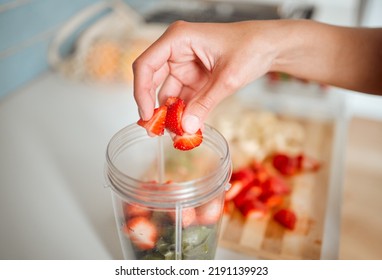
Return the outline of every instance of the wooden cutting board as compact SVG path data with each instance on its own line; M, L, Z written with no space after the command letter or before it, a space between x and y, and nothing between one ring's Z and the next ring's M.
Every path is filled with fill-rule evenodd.
M298 217L296 228L292 231L284 228L275 222L270 214L260 219L244 219L240 212L235 210L229 215L224 215L220 236L220 246L258 258L269 259L320 259L322 246L325 215L329 185L331 158L334 135L334 123L329 121L317 121L297 119L292 119L298 122L304 127L306 134L306 139L304 143L304 152L320 160L322 166L318 172L299 175L288 180L293 190L285 201L284 206L292 208Z

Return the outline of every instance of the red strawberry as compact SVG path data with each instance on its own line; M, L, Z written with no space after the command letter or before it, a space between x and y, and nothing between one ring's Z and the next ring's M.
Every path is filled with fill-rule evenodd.
M272 163L275 169L276 169L282 174L286 176L291 176L297 174L300 170L299 166L299 162L296 157L289 156L285 154L279 153L280 154L275 154L272 159Z
M155 109L153 115L150 120L145 121L141 119L137 120L137 124L145 128L150 136L158 136L163 135L165 126L165 123L167 111L167 107L165 106L161 106Z
M300 172L307 171L317 171L320 167L320 163L316 160L303 154L295 156L291 156L284 154L279 153L274 155L272 159L272 163L275 168L282 174L286 176L290 176L295 175Z
M202 205L196 208L196 212L197 220L200 225L210 225L214 224L218 222L222 213L222 203L219 199L215 199Z
M182 227L185 228L191 225L195 222L196 216L195 209L193 208L185 208L183 209L182 210ZM176 218L176 213L175 211L171 211L170 213L169 211L169 216L171 217L174 222Z
M254 185L248 187L238 194L234 199L235 206L239 208L240 207L246 203L247 201L251 201L258 200L259 196L262 194L262 190L261 187Z
M265 204L258 200L247 200L245 203L238 208L241 213L242 213L244 217L249 218L257 219L261 218L265 216L268 210L267 206Z
M200 129L194 134L183 133L183 135L177 135L175 136L173 141L173 145L176 149L183 150L190 150L198 146L202 143L203 139L202 133Z
M281 178L277 176L270 176L262 185L263 191L262 195L260 197L261 200L264 200L270 196L275 195L286 195L290 193L290 188L288 184Z
M253 161L252 165L252 169L255 175L255 178L258 182L260 184L264 183L268 178L270 175L268 171L264 165L256 161Z
M295 223L296 225L297 218L294 212L288 209L281 209L275 213L273 217L275 221L276 221L282 225L283 226L291 230L293 230L295 227Z
M173 104L178 100L180 99L177 97L168 97L168 99L166 101L165 106L169 107L169 106Z
M283 196L279 195L272 195L267 197L266 197L263 202L267 205L267 207L271 209L281 205L282 204L284 199Z
M148 209L144 207L137 204L125 203L123 203L123 211L126 218L130 218L138 216L148 217L151 215L151 211Z
M174 97L169 97L166 103L167 108L168 106L165 124L166 129L178 135L183 135L183 130L181 125L181 121L185 105L184 101L178 98Z
M130 239L133 244L138 248L142 250L149 250L155 247L158 237L158 233L157 229L153 223L147 218L138 216L133 218L126 223L123 227L123 231Z

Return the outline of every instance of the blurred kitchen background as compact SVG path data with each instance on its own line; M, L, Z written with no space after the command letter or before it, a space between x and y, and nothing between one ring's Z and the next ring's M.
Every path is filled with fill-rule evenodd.
M274 1L268 0L216 1L122 0L118 1L84 0L0 0L0 259L98 259L121 258L108 189L103 188L103 172L104 154L108 140L121 127L136 120L138 116L131 92L132 80L131 64L135 57L163 32L169 23L178 19L197 21L230 21L252 19L291 18L307 18L337 25L371 27L382 26L382 0L316 0ZM337 139L339 169L333 170L340 178L336 199L329 200L339 212L339 218L328 224L335 232L332 243L336 252L327 256L342 259L382 259L382 220L379 214L382 210L382 98L305 82L294 87L321 96L342 96L338 118L341 122L342 133ZM291 77L271 72L258 87L274 83L278 86L297 82ZM219 258L240 258L244 256L222 249L218 253Z

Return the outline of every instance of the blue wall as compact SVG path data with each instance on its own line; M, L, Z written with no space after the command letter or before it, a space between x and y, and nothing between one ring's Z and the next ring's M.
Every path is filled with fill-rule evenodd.
M0 0L0 101L8 94L16 90L48 69L47 55L47 51L52 38L59 28L72 16L88 6L104 0ZM151 1L133 0L124 0L137 10L146 3Z

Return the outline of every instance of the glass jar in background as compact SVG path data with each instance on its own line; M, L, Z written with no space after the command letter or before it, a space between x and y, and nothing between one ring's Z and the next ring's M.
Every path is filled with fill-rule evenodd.
M111 189L114 211L123 253L125 259L214 259L216 250L223 211L225 191L229 185L232 168L231 158L227 142L221 134L206 124L203 133L203 143L198 147L188 151L180 151L172 147L172 140L167 133L160 137L149 137L144 129L136 124L132 124L122 129L113 136L108 145L106 156L106 180Z

